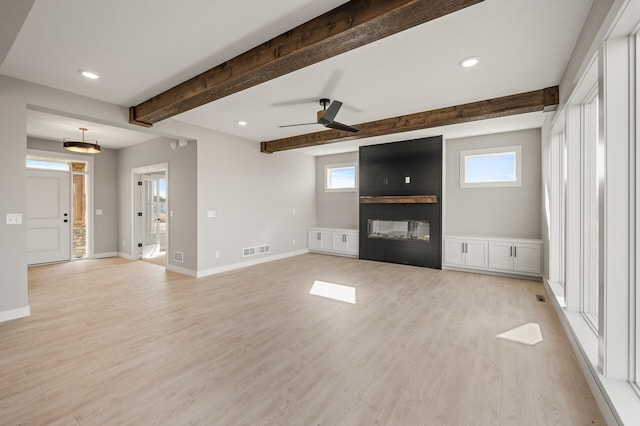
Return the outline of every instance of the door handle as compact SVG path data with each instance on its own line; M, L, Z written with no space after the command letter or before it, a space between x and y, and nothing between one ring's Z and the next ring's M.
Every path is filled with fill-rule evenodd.
M69 215L66 213L62 214L66 217Z
M66 223L69 221L66 219L65 218L63 222Z

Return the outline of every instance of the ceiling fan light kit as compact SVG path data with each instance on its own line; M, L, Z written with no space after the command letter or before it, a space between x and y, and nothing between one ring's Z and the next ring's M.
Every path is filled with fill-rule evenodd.
M318 103L324 108L317 112L317 123L304 123L285 125L278 126L282 128L285 127L303 126L305 125L320 124L328 128L350 132L354 133L359 131L358 129L336 121L334 119L342 106L342 102L335 100L332 102L327 98L321 98Z
M78 128L82 133L82 139L80 140L72 138L63 138L63 145L64 149L69 151L81 153L100 153L102 148L98 145L97 140L86 140L84 137L85 131L87 131L87 128Z

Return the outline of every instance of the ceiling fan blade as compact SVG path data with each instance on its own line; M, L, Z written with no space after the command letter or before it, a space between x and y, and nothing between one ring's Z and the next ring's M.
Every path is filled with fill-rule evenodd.
M281 128L292 127L301 126L310 125L314 125L319 123L314 122L312 123L301 123L297 124L281 125L277 126Z
M342 102L334 100L329 106L322 116L319 120L319 123L325 125L332 122L336 116L342 105Z
M334 121L330 123L324 124L325 126L326 127L338 130L346 131L355 133L359 131L359 129L354 128L350 126Z

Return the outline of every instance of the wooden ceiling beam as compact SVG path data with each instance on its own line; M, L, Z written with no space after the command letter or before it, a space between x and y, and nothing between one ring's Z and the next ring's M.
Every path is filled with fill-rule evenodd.
M364 45L484 1L480 0L352 0L344 4L223 63L164 92L136 106L130 107L130 123L147 126L229 95L246 89Z
M261 152L268 153L365 138L449 125L540 111L549 111L559 104L559 89L557 85L548 88L460 105L389 118L370 122L352 125L360 130L356 133L333 130L323 131L263 142L261 142Z

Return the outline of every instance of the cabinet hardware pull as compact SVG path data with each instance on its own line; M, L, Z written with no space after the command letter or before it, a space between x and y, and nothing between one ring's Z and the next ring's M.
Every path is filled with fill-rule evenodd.
M465 243L465 253L468 253L468 243Z
M514 247L510 246L510 257L513 257L513 248Z
M514 246L514 257L517 257L517 247Z
M465 251L464 243L461 243L461 250L463 254Z
M346 234L343 234L343 239L342 237L343 242L347 243L346 242L346 236L347 238Z

